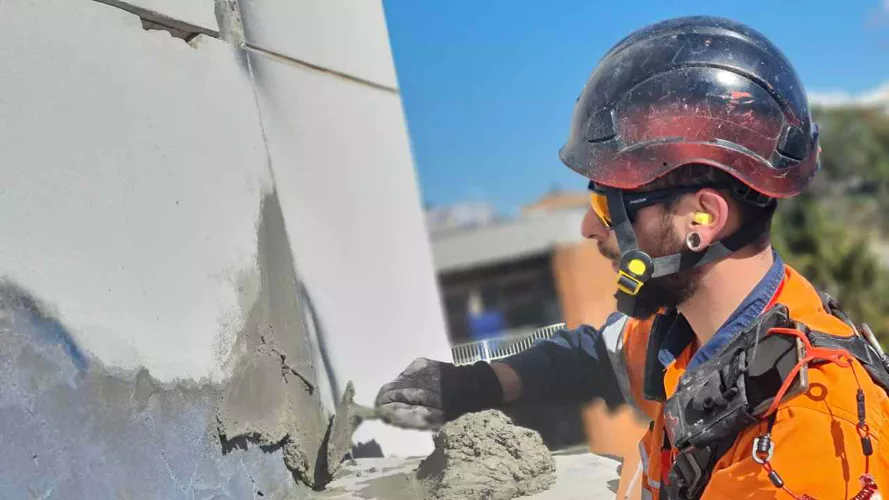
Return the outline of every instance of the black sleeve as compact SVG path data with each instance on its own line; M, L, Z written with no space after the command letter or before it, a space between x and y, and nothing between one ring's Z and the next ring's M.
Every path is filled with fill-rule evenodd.
M606 343L600 330L585 325L573 330L562 330L548 340L540 341L528 350L502 360L517 372L522 384L521 404L535 403L558 404L588 402L600 397L612 408L626 403L614 369L609 359ZM615 314L606 323L606 327L623 316Z

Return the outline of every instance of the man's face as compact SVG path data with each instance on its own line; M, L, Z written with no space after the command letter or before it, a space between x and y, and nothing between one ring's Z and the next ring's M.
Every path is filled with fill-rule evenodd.
M638 210L633 224L640 249L654 257L659 257L679 253L685 248L684 235L680 234L681 218L660 204ZM675 308L690 298L697 289L702 270L696 268L663 277L650 279L642 288L636 298L637 317L642 318L649 317L663 307ZM613 269L617 271L620 258L620 252L614 231L607 229L593 210L589 208L583 222L582 231L584 237L595 240L601 254L611 261Z

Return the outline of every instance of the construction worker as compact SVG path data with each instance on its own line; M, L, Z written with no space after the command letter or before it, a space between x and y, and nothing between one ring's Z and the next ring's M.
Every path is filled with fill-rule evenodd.
M812 122L804 88L787 59L765 36L742 24L712 17L685 17L662 22L634 32L607 52L593 72L577 102L568 142L559 153L563 163L588 178L591 204L582 225L583 237L593 239L618 272L617 310L602 328L583 327L560 334L502 362L458 366L422 358L378 392L377 407L389 424L430 430L463 414L519 401L537 405L605 398L611 407L625 401L650 417L649 429L641 443L644 498L751 498L879 498L878 489L889 490L889 370L868 328L858 329L827 296L819 294L807 280L783 262L770 246L770 224L778 199L795 197L811 182L819 167L818 129Z

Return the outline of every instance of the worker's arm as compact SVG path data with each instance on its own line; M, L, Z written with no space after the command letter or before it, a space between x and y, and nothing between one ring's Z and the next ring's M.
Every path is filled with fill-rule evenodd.
M400 427L432 429L465 413L500 407L505 403L519 400L540 404L591 401L597 397L604 398L611 407L624 401L607 356L605 344L599 330L585 326L578 329L561 331L552 339L540 342L523 353L492 364L480 362L467 366L459 366L423 358L417 359L394 380L381 388L375 403L383 420Z
M521 396L522 390L522 382L517 372L508 364L500 362L492 362L491 366L501 385L504 403L512 402L516 400Z
M576 329L560 331L551 339L537 343L532 348L492 365L503 388L504 399L508 402L520 399L524 402L554 404L559 403L588 402L601 397L612 408L626 402L621 391L613 368L608 358L608 352L601 330L585 325ZM613 316L607 324L618 316Z

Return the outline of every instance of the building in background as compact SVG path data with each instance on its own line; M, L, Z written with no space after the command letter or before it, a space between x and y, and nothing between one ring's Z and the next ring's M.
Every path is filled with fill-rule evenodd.
M614 308L615 279L610 264L597 250L594 243L583 239L580 233L581 222L588 206L587 193L553 192L523 209L518 217L511 219L485 218L481 221L474 219L463 225L430 226L433 254L450 340L453 345L495 337L524 335L537 328L564 322L570 327L582 324L600 325ZM499 328L488 328L495 323Z

